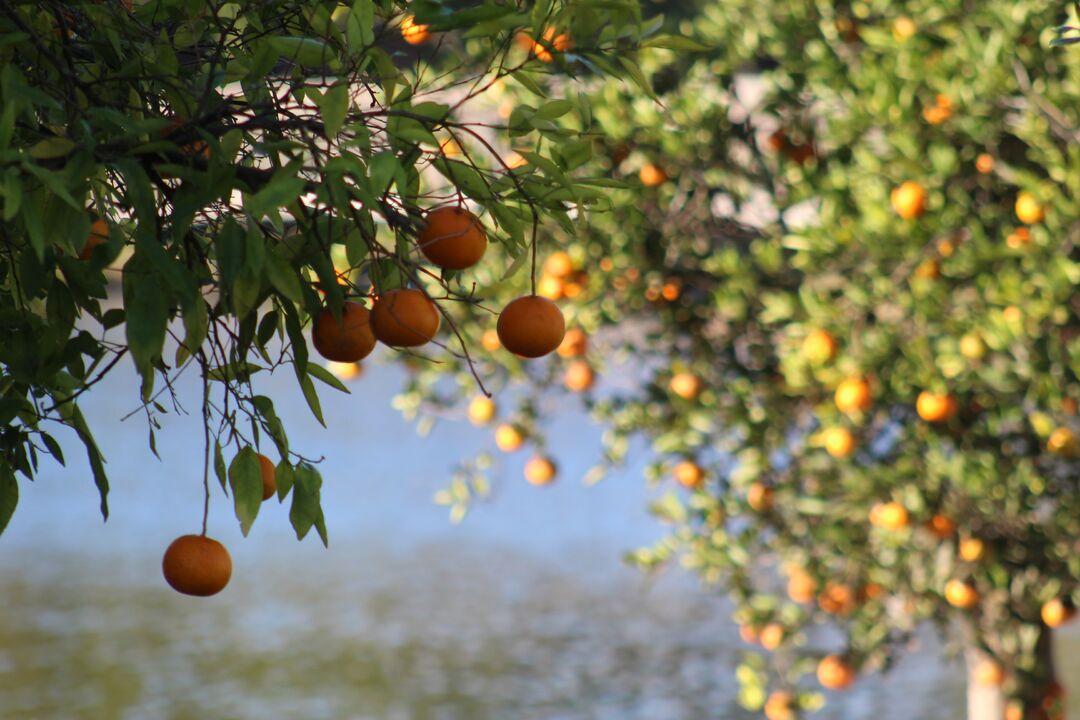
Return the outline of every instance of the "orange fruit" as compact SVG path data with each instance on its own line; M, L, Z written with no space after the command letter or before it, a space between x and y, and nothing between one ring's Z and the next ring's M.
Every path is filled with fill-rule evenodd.
M760 628L753 625L739 625L739 636L746 644L757 644L760 640Z
M822 365L833 359L837 351L837 344L835 339L828 331L817 329L807 335L802 344L802 354L806 360L815 365Z
M518 428L509 424L502 424L496 428L495 437L495 441L498 448L505 452L512 452L517 450L524 444L524 437Z
M92 222L89 234L79 254L79 259L85 261L91 259L94 248L107 243L109 236L109 226L106 220L98 218Z
M376 338L387 345L397 347L416 347L424 345L433 339L437 332L440 324L440 315L434 303L420 289L396 289L386 292L375 299L371 313L371 327Z
M834 399L837 409L846 414L852 414L869 409L872 403L871 389L869 383L861 377L851 377L842 381L836 388Z
M584 392L592 388L595 378L594 372L590 365L585 361L581 360L577 360L568 364L564 376L564 384L566 388L573 392Z
M892 34L895 40L900 43L905 42L917 33L917 26L911 18L902 15L894 20L891 28Z
M502 345L497 332L495 329L489 329L484 331L481 338L481 345L483 349L489 352L494 352L500 349Z
M830 655L821 659L817 667L817 677L820 684L825 688L831 690L844 690L850 687L854 682L856 677L854 668L844 659L838 655Z
M471 423L476 426L482 426L487 424L494 418L497 409L493 400L487 396L481 395L477 395L470 401L467 411L468 418Z
M849 586L838 583L828 582L818 599L819 607L825 612L832 615L845 616L849 615L856 609L856 599L855 594Z
M1062 398L1061 408L1064 413L1068 415L1075 416L1080 410L1080 403L1078 403L1077 399L1070 397Z
M1051 453L1063 456L1072 456L1076 454L1077 448L1077 440L1075 435L1068 427L1057 427L1050 435L1047 442L1047 448Z
M815 579L803 570L798 570L791 573L787 585L787 593L789 598L794 602L801 604L812 602L814 600L817 589L817 583Z
M931 125L938 125L943 123L951 117L952 113L952 102L947 96L939 94L935 99L935 104L924 109L923 114L924 119Z
M974 669L974 679L977 684L987 686L1000 686L1004 683L1005 677L1004 671L1000 664L992 660L984 660Z
M575 268L572 260L569 254L563 251L557 251L548 257L543 266L543 273L557 279L564 280L570 277L574 272Z
M967 333L959 340L959 350L962 356L970 360L978 360L985 356L986 351L986 347L980 336L975 333Z
M769 623L763 627L760 633L760 644L767 650L771 651L775 650L782 644L785 633L784 627L777 623Z
M557 300L562 299L566 295L565 291L567 282L551 275L543 274L537 282L537 286L536 290L538 295L549 300Z
M479 219L472 213L460 207L442 207L428 213L423 227L418 234L418 243L422 253L433 264L446 269L458 270L470 267L478 263L485 253L488 241Z
M823 431L823 444L826 450L832 457L840 459L848 457L854 452L856 444L854 436L848 429L841 427L832 427Z
M1060 599L1055 598L1042 605L1041 612L1041 617L1044 624L1051 628L1056 628L1074 619L1077 614L1076 608Z
M180 146L180 152L185 155L190 156L199 155L208 160L211 153L210 148L206 140L198 139ZM170 126L163 129L159 132L159 137L165 139L186 125L186 121L180 118L172 118L170 122Z
M228 584L232 570L232 563L228 552L220 542L201 535L186 535L178 538L171 543L163 556L162 567L165 579L172 588L181 593L196 596L211 596L221 591Z
M414 16L409 15L403 18L400 25L400 31L403 38L408 44L415 45L425 44L430 38L429 26L425 24L420 24L416 22Z
M957 526L954 520L947 516L942 514L936 514L927 522L927 527L931 533L941 540L946 540L952 538L956 532Z
M923 262L918 265L913 272L913 276L919 279L930 280L937 279L940 275L940 262L934 258Z
M747 501L750 508L757 512L764 512L769 510L773 507L774 501L774 492L772 488L760 483L754 483L748 488L747 495Z
M315 349L327 360L344 363L354 363L369 355L377 342L371 326L371 316L367 308L357 302L345 302L342 306L342 315L340 323L335 319L329 307L324 308L315 319L312 331L312 338Z
M892 531L896 531L907 527L909 523L909 514L906 508L900 503L894 501L886 503L878 503L873 506L870 513L870 522L873 526Z
M703 384L700 378L692 373L683 371L674 374L669 383L670 390L676 395L686 400L691 401L695 400L703 389Z
M532 53L541 61L547 63L553 62L553 51L561 53L571 48L572 42L570 35L563 33L557 33L555 28L549 27L543 32L541 41L534 41L532 44Z
M276 470L275 465L271 459L261 454L257 454L260 466L262 485L262 500L265 501L277 493L276 478Z
M1006 241L1007 246L1013 249L1019 249L1031 243L1031 237L1030 230L1026 227L1019 227L1007 236Z
M1022 223L1029 225L1041 222L1044 218L1045 212L1043 207L1034 194L1026 191L1021 191L1017 196L1014 209L1017 217Z
M651 163L646 163L641 168L639 172L639 178L643 185L647 187L654 187L663 184L669 178L664 170L658 166Z
M500 340L506 349L520 356L528 358L537 358L548 354L558 348L565 335L565 322L561 311L552 301L535 295L520 297L510 302L499 315L497 329Z
M924 214L926 209L927 195L926 191L921 184L913 181L906 181L892 190L891 197L891 202L894 210L902 219L909 220L920 217Z
M563 340L557 349L558 356L565 358L571 358L583 356L587 350L587 337L584 332L579 328L572 328L567 330Z
M976 157L975 165L978 173L983 174L988 174L993 172L996 163L992 155L987 153L983 153Z
M944 591L944 596L947 602L954 607L961 609L970 609L977 605L980 599L978 591L970 585L958 579L952 579L946 583Z
M767 148L774 152L779 152L788 146L789 143L786 132L782 129L778 129L767 136L765 143Z
M329 361L326 365L328 371L340 380L345 381L353 380L361 376L363 372L363 365L358 362L343 362Z
M673 472L675 480L681 485L689 489L695 489L701 486L704 480L704 471L697 463L690 461L682 461L675 465Z
M917 413L922 420L932 423L939 423L948 421L956 415L958 408L958 404L955 397L950 394L939 394L928 391L922 391L917 398L916 405Z
M764 706L764 713L767 720L793 720L797 717L794 699L787 692L777 691L770 694L767 699Z
M530 484L538 486L543 486L551 484L555 478L557 470L555 465L549 458L541 456L534 456L525 464L524 473L526 479Z
M965 538L960 541L958 548L958 554L963 561L970 562L976 562L984 556L986 550L984 541L977 538Z

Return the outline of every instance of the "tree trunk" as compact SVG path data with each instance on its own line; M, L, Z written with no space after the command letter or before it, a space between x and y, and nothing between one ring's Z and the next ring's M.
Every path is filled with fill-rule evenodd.
M1000 684L987 683L979 671L981 666L993 660L979 648L969 647L965 654L967 670L967 720L1063 720L1065 716L1061 704L1063 697L1055 676L1052 642L1052 630L1044 627L1036 645L1036 666L1029 672L1013 673L1009 685L1013 687L1012 697L1006 695L1005 690Z

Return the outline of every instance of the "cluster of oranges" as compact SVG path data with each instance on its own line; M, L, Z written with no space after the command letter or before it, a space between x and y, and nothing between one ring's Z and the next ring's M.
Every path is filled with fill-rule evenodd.
M525 33L520 33L515 41L532 56L544 63L553 63L557 54L569 51L573 46L572 37L567 33L563 33L552 27L548 27L537 37L533 37ZM433 37L430 25L419 23L414 16L410 15L403 18L399 25L399 30L404 41L411 45L423 45L430 41Z

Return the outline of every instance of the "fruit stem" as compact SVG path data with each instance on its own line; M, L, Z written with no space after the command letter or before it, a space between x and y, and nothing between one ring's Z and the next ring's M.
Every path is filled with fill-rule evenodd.
M203 407L204 429L204 465L203 470L204 500L202 522L202 536L206 537L210 496L209 483L210 433L210 404L209 397L210 389L205 356L200 352L200 366L203 383Z

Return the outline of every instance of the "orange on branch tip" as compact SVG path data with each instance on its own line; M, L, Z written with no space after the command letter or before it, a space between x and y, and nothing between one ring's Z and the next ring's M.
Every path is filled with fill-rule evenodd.
M341 320L336 319L329 307L323 308L315 319L312 330L312 340L316 350L323 358L340 363L354 363L368 356L376 345L376 337L372 331L370 314L367 308L357 302L345 302L342 306Z
M975 607L978 603L980 599L980 595L976 589L970 585L958 579L952 579L947 582L944 589L944 596L948 604L959 609L969 609Z
M435 305L422 290L404 288L392 290L378 296L374 302L370 317L371 327L375 337L386 345L394 347L419 347L429 342L436 336L440 323L440 315Z
M1037 198L1033 193L1026 191L1021 191L1016 198L1014 210L1017 217L1022 223L1029 225L1041 222L1044 218L1045 214L1044 208Z
M484 229L478 217L464 208L447 206L433 210L426 215L424 225L417 236L418 244L423 255L435 265L445 269L460 270L473 266L481 260L486 250L488 242Z
M553 461L546 457L537 455L531 458L525 465L524 472L525 477L528 483L537 486L545 486L551 484L555 479L557 471L556 465Z
M484 395L476 395L470 402L468 406L467 412L469 420L474 426L482 426L488 424L495 416L497 409L495 402L490 398Z
M552 301L536 295L521 296L510 302L498 316L497 331L502 345L509 351L526 358L538 358L549 354L558 348L565 336L565 321L562 313Z
M564 375L564 384L567 389L573 392L583 392L587 391L593 387L595 380L595 374L591 366L585 360L575 360L567 365Z
M408 44L417 45L426 43L430 39L429 25L417 23L414 16L410 15L403 18L400 25L400 31L403 38Z
M915 181L905 181L899 186L893 189L891 193L891 201L893 209L902 219L909 220L922 216L926 212L927 193L924 187Z
M856 443L854 436L848 429L841 427L832 427L823 431L822 436L823 445L830 456L839 459L848 457L855 451Z
M171 543L164 554L162 564L163 574L170 587L183 594L202 597L214 595L224 589L231 577L232 565L229 553L221 543L213 539L200 535L186 535L178 538Z
M817 329L807 335L802 344L802 354L806 360L815 365L822 365L830 361L835 357L837 350L837 343L832 334L825 330Z
M946 422L956 415L958 408L958 402L953 395L946 393L941 394L923 390L918 396L916 402L916 410L919 417L923 420L930 423L939 423Z
M891 531L896 531L909 526L910 517L906 507L898 502L893 501L885 503L877 503L871 508L869 520L872 526Z
M827 655L819 661L816 672L819 683L825 688L831 690L845 690L854 684L856 677L855 669L842 657L838 655Z
M684 487L691 490L696 489L702 485L705 477L704 470L696 463L692 461L682 461L675 465L673 469L673 475L676 481Z
M682 371L674 374L669 382L669 388L671 392L685 400L692 401L698 397L703 389L703 383L698 376L690 372Z
M257 454L258 462L259 460L262 485L262 500L265 501L277 493L276 480L276 467L272 460L266 456L261 454Z
M497 427L495 433L495 438L496 446L504 452L512 452L517 450L524 444L524 436L518 428L510 424L502 424Z
M836 388L834 399L837 409L846 414L852 414L869 409L872 404L871 389L869 383L862 377L849 377L841 382Z

